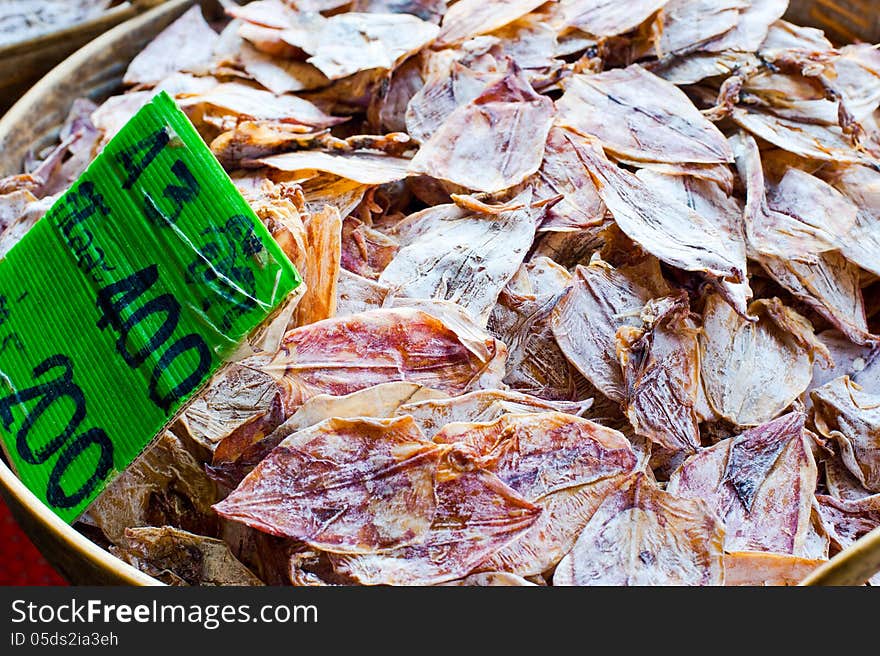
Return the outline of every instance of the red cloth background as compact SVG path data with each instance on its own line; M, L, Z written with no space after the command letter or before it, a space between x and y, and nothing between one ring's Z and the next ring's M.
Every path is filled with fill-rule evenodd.
M34 586L67 585L65 579L52 568L18 526L5 503L0 498L0 585L11 586Z

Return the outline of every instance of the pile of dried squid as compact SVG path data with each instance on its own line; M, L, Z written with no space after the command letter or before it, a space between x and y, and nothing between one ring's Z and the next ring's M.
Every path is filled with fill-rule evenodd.
M251 341L246 355L226 366L180 417L87 511L77 528L128 562L171 584L416 585L717 585L794 583L880 523L880 51L868 44L833 46L820 31L782 21L787 0L456 0L264 0L228 9L228 21L210 25L196 6L162 32L128 67L125 92L99 105L77 99L55 149L29 157L27 173L0 181L0 256L9 250L127 120L160 89L174 95L255 211L301 273L306 284Z

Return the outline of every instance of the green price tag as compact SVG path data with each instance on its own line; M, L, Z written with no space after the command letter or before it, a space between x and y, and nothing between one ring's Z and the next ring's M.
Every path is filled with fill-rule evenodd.
M184 114L164 91L135 115L74 184L0 263L0 428L6 453L21 480L65 521L73 522L108 483L131 463L238 346L301 281L295 269L254 214Z

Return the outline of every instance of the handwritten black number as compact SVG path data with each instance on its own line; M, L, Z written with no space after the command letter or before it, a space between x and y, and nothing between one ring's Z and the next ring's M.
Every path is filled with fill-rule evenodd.
M172 202L174 208L170 214L163 212L158 206L155 200L149 195L145 195L145 211L147 218L158 225L173 224L180 216L186 204L195 200L201 189L200 185L193 174L182 160L178 160L172 165L171 170L180 182L180 185L168 184L163 191L163 196Z
M0 402L0 413L5 427L9 429L14 420L11 409L15 405L24 405L35 399L39 399L35 407L25 415L25 419L16 433L16 448L21 458L31 464L43 464L73 435L86 416L84 392L74 383L72 364L68 357L60 354L48 358L33 370L34 379L38 379L50 372L60 368L60 373L54 379L14 393ZM59 433L40 448L33 449L29 442L30 433L38 421L49 408L66 399L73 403L73 414Z
M175 402L185 397L195 390L210 370L212 359L210 348L200 336L193 334L189 334L174 343L162 356L151 377L149 392L151 400L163 410L168 411ZM160 395L158 389L161 378L177 359L189 351L196 351L199 361L193 372L166 394Z
M93 428L81 434L68 444L56 462L49 476L46 497L48 502L55 507L64 508L74 507L91 494L109 474L113 465L113 444L103 429ZM100 449L100 455L94 471L84 483L73 494L67 494L62 487L61 481L64 475L79 456L85 452L91 445L97 445Z
M171 336L179 323L180 311L180 304L171 294L166 294L149 301L122 324L117 349L127 364L132 368L137 368L145 362L149 355L159 349ZM151 335L144 345L133 354L127 348L133 328L152 315L164 312L165 318L159 329Z
M120 333L123 325L121 318L122 312L131 305L155 284L158 279L158 270L157 265L153 264L99 290L97 297L97 306L103 313L97 324L98 328L102 330L111 325Z
M181 307L178 301L168 293L148 301L123 321L122 315L158 281L158 267L154 264L109 285L99 291L97 303L103 314L98 323L100 330L112 326L119 335L117 342L117 350L130 368L134 369L144 364L150 356L159 353L168 341L179 324ZM190 334L173 343L159 358L151 373L149 388L149 398L161 409L168 411L174 403L194 390L210 370L212 359L210 348L202 338L194 334ZM195 350L199 359L196 369L184 380L164 394L159 391L161 379L176 360L185 353ZM145 330L135 330L145 319L158 314L164 314L164 320L157 330L147 338ZM140 336L144 343L134 352L130 349L134 334Z
M93 427L70 440L86 417L86 401L82 390L74 381L73 364L68 356L57 354L46 359L33 370L33 379L39 379L50 373L56 373L54 378L16 392L0 401L0 418L8 430L14 421L12 407L25 406L28 402L39 399L32 411L25 413L25 419L16 434L16 448L21 458L31 464L42 464L60 450L64 449L50 473L46 495L47 501L54 506L66 508L75 506L94 491L109 473L113 465L113 445L103 429ZM40 448L34 450L27 439L39 419L49 408L65 399L73 401L73 413L58 435ZM101 452L95 470L77 491L69 495L65 493L61 485L61 480L77 457L93 444L99 445Z
M122 186L125 190L130 189L152 162L169 142L170 138L168 132L162 128L152 134L132 145L120 151L116 156L116 160L123 168L127 176Z

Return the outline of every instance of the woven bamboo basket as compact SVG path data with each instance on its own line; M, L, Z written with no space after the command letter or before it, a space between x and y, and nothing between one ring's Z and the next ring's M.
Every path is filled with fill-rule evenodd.
M194 0L170 0L108 31L72 55L37 83L0 121L0 177L20 173L25 154L52 145L75 97L88 97L98 101L121 89L121 79L129 62L151 39L194 4ZM157 581L118 559L96 545L58 518L35 497L0 459L0 492L21 525L48 560L73 584L158 585ZM880 14L870 5L880 5L880 0L820 0L801 2L794 0L786 18L828 30L830 36L841 42L861 41L880 42ZM812 585L858 585L880 570L880 529L877 529L815 571L803 584ZM221 0L199 0L207 16L219 17L222 12Z
M0 47L0 115L4 112L31 86L54 67L75 51L101 34L116 26L167 1L165 0L129 0L110 8L93 18L61 29Z

